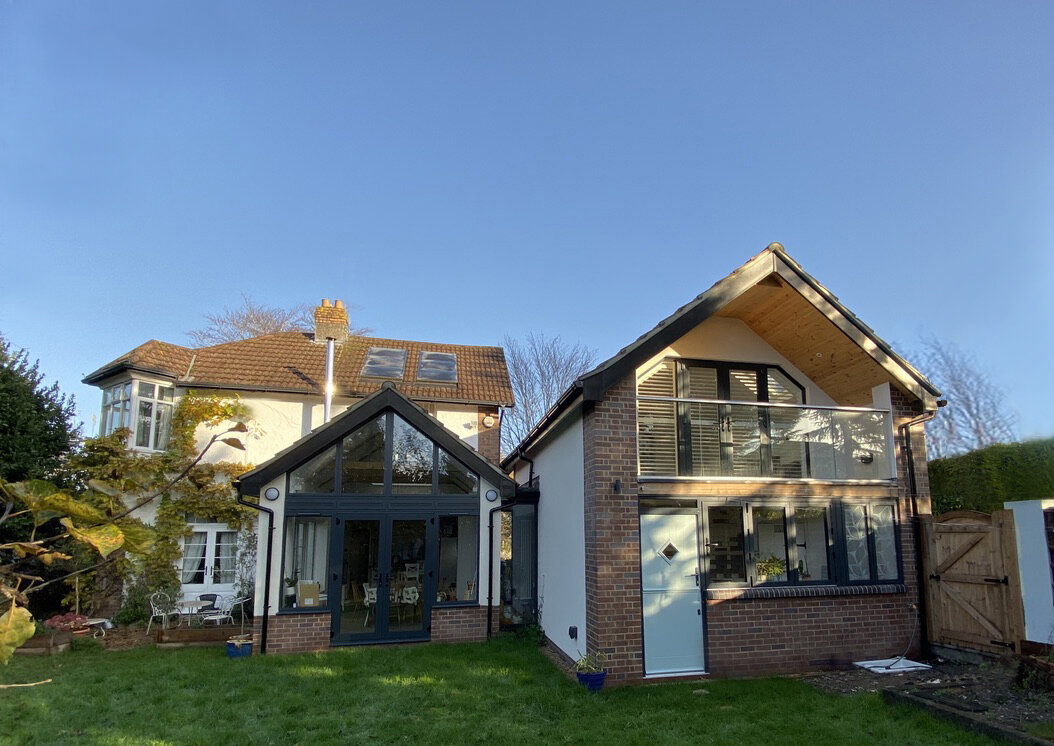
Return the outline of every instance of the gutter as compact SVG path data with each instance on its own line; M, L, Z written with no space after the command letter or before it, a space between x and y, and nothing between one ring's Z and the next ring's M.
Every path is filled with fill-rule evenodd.
M265 579L263 597L263 617L261 625L260 646L259 655L265 655L268 630L268 613L270 605L270 595L274 526L274 511L263 506L246 501L239 490L237 498L238 504L251 508L267 515L268 530L265 560ZM238 488L239 484L236 480L233 485Z
M583 380L576 381L563 393L552 407L545 413L541 419L516 448L502 460L501 466L506 469L517 459L521 458L529 462L533 473L533 463L523 455L530 446L534 444L545 430L557 420L583 390Z

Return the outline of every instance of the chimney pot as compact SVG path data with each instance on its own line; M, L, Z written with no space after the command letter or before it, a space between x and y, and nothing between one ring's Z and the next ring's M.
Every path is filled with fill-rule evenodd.
M342 300L336 299L334 303L335 308L339 309L343 309L344 308L344 304Z
M323 342L330 338L338 343L344 343L349 338L349 323L347 311L341 301L337 300L335 306L327 299L323 299L321 305L315 309L314 315L315 329L314 338L316 342Z

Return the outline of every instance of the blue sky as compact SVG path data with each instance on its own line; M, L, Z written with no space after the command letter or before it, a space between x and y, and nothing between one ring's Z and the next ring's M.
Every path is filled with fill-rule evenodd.
M238 303L241 292L278 306L338 297L358 307L354 320L382 336L491 345L532 330L588 343L604 358L775 240L887 340L908 351L922 333L936 335L969 351L1005 390L1023 437L1054 434L1054 403L1023 380L1054 368L1054 45L1054 2L507 3L0 2L0 333L39 359L47 376L75 395L86 419L98 411L99 393L78 383L82 375L151 337L182 344L207 312Z

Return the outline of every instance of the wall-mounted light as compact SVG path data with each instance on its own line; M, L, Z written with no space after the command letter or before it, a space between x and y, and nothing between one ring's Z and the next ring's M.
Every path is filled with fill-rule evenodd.
M483 418L482 423L485 428L491 428L495 425L496 421L494 417L490 415L487 415Z
M485 492L485 499L489 502L495 502L499 496L497 490L490 489Z
M281 493L279 489L275 487L269 487L263 493L265 498L270 501L274 501L278 499Z

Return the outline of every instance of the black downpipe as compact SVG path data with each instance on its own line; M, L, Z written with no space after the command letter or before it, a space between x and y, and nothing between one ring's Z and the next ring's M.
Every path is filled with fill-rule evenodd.
M902 432L908 471L908 481L914 524L914 536L918 589L918 608L920 636L920 650L927 655L929 651L929 641L926 632L926 598L925 587L926 575L922 560L923 552L921 522L918 509L917 481L912 444L911 429L914 425L926 423L937 415L936 411L926 412L902 425L898 428ZM938 407L944 406L945 402L938 402Z
M272 555L274 522L274 514L272 510L257 504L245 501L239 491L237 503L266 514L268 521L268 529L265 562L265 579L263 597L263 616L261 627L260 648L259 653L262 655L266 654L266 648L268 628L268 616L270 597Z
M495 512L512 508L519 503L515 500L494 507L488 513L488 571L487 640L492 639L493 623L492 613L493 591L493 518ZM516 454L516 458L521 459L529 464L529 476L527 486L531 486L534 476L534 461L521 453Z
M494 527L493 520L495 512L502 511L517 504L515 500L496 506L488 511L488 589L487 598L488 602L487 607L487 640L492 639L493 619L493 529Z

